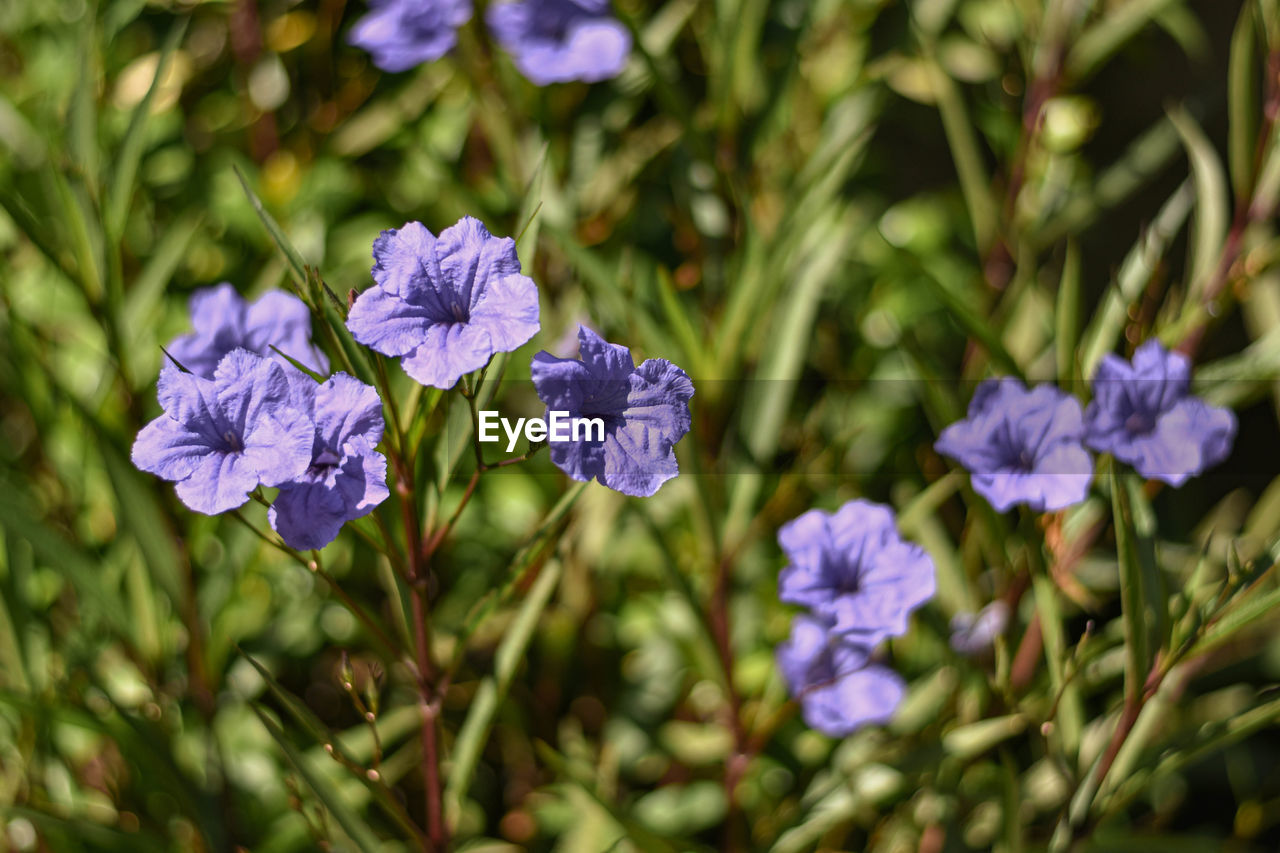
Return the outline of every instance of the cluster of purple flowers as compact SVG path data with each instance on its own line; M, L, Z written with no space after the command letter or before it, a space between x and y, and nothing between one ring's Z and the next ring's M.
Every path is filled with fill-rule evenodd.
M299 550L318 549L333 541L344 523L367 514L388 496L385 457L376 450L384 431L382 402L375 389L341 372L320 383L292 363L320 373L329 363L311 342L310 312L298 298L275 291L248 305L228 283L197 292L190 302L194 333L175 339L168 349L175 363L162 369L157 391L164 413L140 430L131 457L138 468L174 482L180 499L193 510L213 515L242 506L259 486L279 488L267 517L287 545ZM479 220L466 217L437 236L416 221L383 233L373 242L373 286L357 296L346 322L356 340L385 355L399 358L405 371L421 384L449 389L464 375L486 367L495 353L515 351L540 330L537 287L521 270L513 239L493 237ZM532 373L536 391L550 410L603 421L603 434L551 445L551 460L573 479L600 483L631 496L649 496L679 472L673 446L690 430L693 386L685 372L664 359L649 359L637 367L629 350L581 327L579 360L561 359L542 351L533 358Z
M610 14L610 0L517 0L488 6L486 20L498 43L511 54L519 71L537 85L571 81L595 82L617 76L624 68L631 50L631 36L625 27ZM388 72L400 72L442 56L456 45L458 29L472 18L472 0L370 0L371 11L351 31L351 42L369 52L377 66Z
M778 540L790 563L779 576L779 597L783 602L801 605L809 610L794 619L790 638L777 648L779 668L800 705L807 725L833 736L845 736L863 725L887 722L905 694L905 683L893 670L872 660L873 647L882 640L906 633L910 613L932 597L935 591L935 570L932 560L920 546L901 539L890 507L856 499L845 504L834 514L812 509L780 528Z
M1183 354L1169 351L1153 338L1137 348L1131 363L1110 354L1103 359L1092 382L1093 400L1084 412L1075 398L1047 384L1030 389L1010 377L983 381L974 393L966 418L944 429L934 447L970 470L974 489L1001 512L1022 503L1037 511L1062 509L1086 498L1095 469L1090 449L1132 465L1142 476L1175 486L1227 459L1238 427L1232 411L1215 407L1190 394L1190 362Z
M178 496L189 509L212 515L240 507L260 485L280 489L269 513L270 523L290 547L301 550L322 548L333 540L344 523L366 514L387 497L385 458L375 450L383 431L382 403L374 389L341 372L321 384L280 357L276 350L326 368L327 361L310 343L310 317L305 305L290 295L274 291L248 307L228 284L196 293L191 302L195 332L169 345L177 364L162 368L157 393L164 413L141 429L131 452L135 466L175 483Z
M346 322L356 340L385 355L400 358L403 369L421 384L448 389L463 376L484 367L496 353L515 351L540 329L537 288L522 272L513 239L493 237L480 221L467 217L436 236L417 221L382 233L373 245L375 286L358 295ZM577 481L595 480L626 495L649 496L679 472L673 446L689 431L692 384L684 371L664 359L649 359L637 367L627 347L609 343L588 328L579 327L580 360L559 359L544 351L534 356L531 376L540 399L552 410L568 412L572 418L600 418L604 423L604 437L550 444L553 463Z

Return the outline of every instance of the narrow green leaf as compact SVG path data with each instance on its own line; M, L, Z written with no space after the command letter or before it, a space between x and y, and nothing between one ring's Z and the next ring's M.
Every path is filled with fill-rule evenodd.
M188 19L184 17L178 19L172 26L161 48L154 76L145 94L132 111L129 124L119 147L106 197L104 224L110 239L118 239L123 230L136 178L137 171L144 149L146 125L155 94L168 69L169 63L186 30Z
M43 562L68 577L75 589L81 614L91 629L100 618L117 634L127 637L133 634L131 623L119 594L106 588L102 582L102 575L97 560L85 554L60 534L52 530L30 511L35 504L10 483L0 483L0 522L11 535L28 542Z
M992 193L991 182L986 170L976 131L969 117L961 91L936 61L928 55L928 69L944 131L960 183L960 187L970 218L978 251L984 253L991 248L997 236L998 220L998 206Z
M1066 76L1072 81L1079 82L1091 76L1108 59L1164 10L1180 0L1130 0L1114 6L1081 34L1072 46L1066 61Z
M1280 610L1274 609L1280 606L1280 587L1266 590L1259 590L1246 597L1239 603L1231 607L1207 629L1188 654L1192 656L1199 656L1220 647L1257 622L1268 616L1280 616Z
M657 853L673 853L677 850L700 851L706 848L683 843L678 848L670 840L662 838L646 828L616 803L613 798L602 795L592 781L581 777L570 765L566 759L543 741L539 740L535 742L536 751L542 760L556 775L573 784L585 793L617 822L640 849Z
M1236 199L1247 198L1252 185L1259 110L1257 100L1259 62L1257 44L1258 34L1254 3L1244 1L1232 35L1229 54L1228 83L1228 123L1229 127L1228 158L1232 186Z
M272 240L285 259L299 286L305 287L308 281L305 262L300 254L292 245L277 222L265 208L261 201L251 188L245 176L238 167L234 167L234 172L251 204Z
M369 827L350 808L341 792L335 789L331 782L313 767L307 757L292 744L287 735L270 717L255 704L250 703L250 707L273 739L278 744L290 763L356 846L363 853L378 853L381 849L381 843L374 835Z
M963 293L961 283L949 281L953 275L930 264L921 266L920 280L939 300L967 334L981 344L997 367L1012 374L1025 382L1026 374L1022 367L1005 347L998 329L993 326L982 311L975 307L977 293Z
M89 187L96 193L99 179L100 156L98 140L97 96L98 80L98 53L96 41L95 15L85 14L80 16L81 27L78 56L78 79L73 91L67 119L67 129L70 152L78 169Z
M331 745L334 751L354 765L365 760L364 756L354 755L345 742L347 738L340 738L311 711L304 702L281 685L267 668L242 649L237 648L240 654L259 674L290 717L304 729L317 744ZM354 775L364 786L387 815L411 837L422 843L423 835L404 810L383 785L368 779L367 775ZM388 718L378 720L378 725L385 744ZM415 726L420 717L416 706L400 709L410 711ZM367 732L367 728L362 724L355 732Z
M1081 256L1078 242L1073 239L1068 241L1064 263L1056 299L1055 326L1055 344L1056 366L1059 384L1069 390L1074 391L1074 383L1081 378L1078 372L1076 356L1079 333L1081 294Z
M1138 553L1138 533L1135 528L1128 493L1117 471L1117 465L1112 460L1109 479L1113 505L1113 513L1119 569L1122 614L1125 642L1125 688L1126 702L1137 702L1142 695L1151 661L1149 648L1143 584L1144 572Z
M518 665L523 658L536 626L562 576L562 567L559 561L551 560L544 565L521 606L513 623L506 631L495 655L493 675L485 677L477 690L454 744L444 795L445 814L451 824L456 824L476 766L488 738L495 714L505 698Z
M1132 247L1122 263L1115 285L1109 289L1082 338L1081 376L1091 378L1098 363L1104 355L1112 350L1126 322L1129 306L1140 298L1164 253L1184 223L1192 208L1195 196L1194 184L1188 178L1160 208L1155 219Z
M1199 302L1218 265L1227 233L1229 214L1227 179L1221 163L1208 138L1185 110L1175 107L1169 111L1169 116L1183 141L1191 167L1196 193L1195 217L1193 221L1190 261L1188 301Z
M187 258L188 248L201 227L202 217L198 214L189 214L179 218L166 230L153 247L144 265L126 294L122 314L122 326L126 340L133 340L142 328L151 322L151 318L178 266Z

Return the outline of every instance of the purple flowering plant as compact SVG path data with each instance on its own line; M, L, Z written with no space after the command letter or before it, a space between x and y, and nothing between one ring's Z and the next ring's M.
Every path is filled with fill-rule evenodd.
M279 290L270 291L252 302L245 301L231 284L225 282L214 287L197 290L190 299L189 313L194 331L170 341L166 350L182 367L199 376L211 379L224 356L238 348L275 359L283 366L293 368L288 359L295 359L304 367L323 374L330 367L327 358L311 341L311 318L309 308L297 297Z
M517 69L531 82L539 86L575 81L591 83L616 77L624 70L631 53L632 39L629 31L612 13L610 0L509 0L488 5L485 18L494 41L510 54ZM388 72L401 72L442 57L456 46L458 30L472 17L472 0L371 0L369 12L357 22L348 35L349 42L369 53L377 67Z
M600 418L604 425L602 438L592 436L582 441L550 445L551 461L573 479L586 482L593 479L624 494L641 497L653 495L661 485L679 473L674 447L691 427L689 401L695 392L692 383L683 370L665 359L647 359L637 368L628 347L610 343L585 326L578 327L579 359L562 359L543 351L534 356L531 368L534 385L547 408L567 412L572 419Z
M378 68L388 72L400 72L440 58L453 48L457 41L457 30L469 20L472 14L472 0L370 0L368 13L358 21L349 34L350 43L368 52Z
M567 81L597 82L617 76L624 68L631 51L631 36L627 29L612 15L609 0L515 0L489 5L487 13L487 23L497 42L511 54L517 68L532 82L540 86Z
M538 293L532 279L522 274L513 239L493 237L477 219L466 217L436 236L416 221L382 233L373 245L375 286L362 292L351 308L346 324L357 341L385 355L399 357L403 370L419 383L443 389L451 388L462 376L485 367L495 353L513 351L531 339L539 328Z
M1177 486L1225 460L1231 450L1237 429L1236 416L1228 409L1212 406L1190 392L1191 362L1181 353L1168 351L1154 338L1137 347L1131 362L1110 354L1103 358L1092 381L1093 399L1084 413L1085 443L1098 453L1109 453L1118 460L1133 466L1141 476Z
M1084 431L1081 407L1075 398L1047 384L1028 389L1016 379L985 380L974 392L966 418L943 429L934 448L956 460L970 472L974 489L1002 513L1021 503L1035 510L1058 510L1080 502L1086 498L1093 475L1093 460L1083 445Z
M150 4L101 0L66 33L57 14L8 13L0 222L0 694L1 840L15 849L273 849L896 850L1276 847L1274 750L1280 464L1270 450L1277 396L1273 218L1280 166L1274 123L1280 77L1233 73L1280 63L1279 21L1267 4L1247 3L1232 32L1231 85L1207 100L1228 105L1230 146L1167 97L1165 147L1069 138L1085 96L1107 117L1133 105L1091 82L1110 56L1178 50L1177 38L1122 51L1125 33L1222 14L1226 4L1099 4L1051 27L969 0L919 21L884 3L639 3L632 0L375 0L352 4ZM1128 217L1182 140L1195 173L1154 216ZM248 203L220 196L227 163L262 165ZM256 210L280 257L259 258L242 222ZM42 61L48 44L75 44L81 64ZM908 133L936 105L947 133ZM902 69L928 64L928 98ZM569 422L569 437L516 427ZM190 14L166 42L155 22ZM927 157L927 181L901 179ZM505 415L498 447L483 429Z

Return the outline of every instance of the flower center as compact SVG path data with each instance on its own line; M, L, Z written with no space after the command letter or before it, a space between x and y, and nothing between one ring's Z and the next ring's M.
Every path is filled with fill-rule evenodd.
M1155 419L1151 414L1142 412L1133 412L1125 421L1125 429L1132 434L1140 435L1144 435L1153 431L1155 427Z
M239 452L243 450L244 446L240 439L234 432L228 430L222 436L227 445L229 452Z

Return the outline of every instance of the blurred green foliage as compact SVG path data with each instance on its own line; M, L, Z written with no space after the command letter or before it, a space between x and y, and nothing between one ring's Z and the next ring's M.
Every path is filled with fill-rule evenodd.
M533 88L472 21L449 58L400 75L381 74L344 39L361 3L15 0L0 7L0 792L1 843L20 850L412 850L424 824L415 677L401 652L413 634L405 584L367 541L399 528L390 502L325 551L315 571L260 541L266 513L252 504L239 519L198 517L127 460L134 434L157 411L152 390L166 341L187 329L186 296L223 279L251 295L301 277L253 207L256 197L301 259L339 295L367 284L372 238L413 218L437 230L467 213L520 240L520 256L542 291L542 334L507 361L504 406L535 408L524 365L538 348L562 353L577 321L686 368L697 388L694 431L680 446L683 475L646 501L591 487L570 492L545 458L487 476L434 562L434 655L456 667L442 701L446 817L466 849L880 849L1271 850L1280 842L1275 558L1280 530L1280 256L1273 219L1280 182L1280 12L1274 0L778 0L617 0L638 47L626 72L611 83ZM1153 335L1196 353L1198 391L1240 414L1237 450L1226 464L1178 491L1150 489L1104 466L1090 502L1044 519L997 515L930 449L938 429L960 416L975 381L996 372L1055 382L1083 396L1098 359ZM936 559L939 594L888 652L912 688L894 723L835 742L803 727L772 662L791 615L776 599L776 527L805 509L864 495L896 506L902 528ZM415 480L434 524L461 500L466 414L392 371L421 466ZM1014 608L1010 627L988 658L962 659L947 646L949 618L1001 598Z

